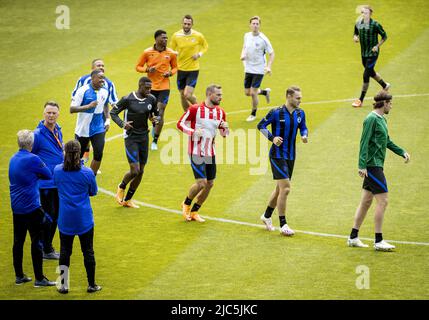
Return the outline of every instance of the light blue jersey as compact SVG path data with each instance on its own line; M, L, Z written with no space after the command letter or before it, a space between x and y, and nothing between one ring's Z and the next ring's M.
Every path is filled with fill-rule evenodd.
M104 123L104 116L103 114L104 106L109 97L109 93L105 86L95 91L91 84L86 84L78 89L72 99L71 106L75 106L77 107L87 105L94 101L98 102L97 106L88 110L78 113L75 131L75 134L80 137L91 137L97 134L105 132Z

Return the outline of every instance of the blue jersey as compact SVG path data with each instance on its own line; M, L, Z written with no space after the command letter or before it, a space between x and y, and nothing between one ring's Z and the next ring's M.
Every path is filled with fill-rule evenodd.
M26 150L20 149L11 159L9 165L9 171L10 193L12 212L15 214L28 214L41 207L38 181L41 179L52 179L52 173L38 156L33 154Z
M95 90L90 83L79 88L76 92L72 99L71 106L81 106L90 104L93 101L97 101L97 106L82 112L78 112L77 121L76 123L75 134L80 137L91 137L97 134L105 132L104 123L104 106L108 98L108 90L103 87L98 90Z
M107 89L109 93L109 97L106 101L106 103L110 103L111 105L115 105L118 101L118 99L115 86L113 82L106 77L104 79L104 84L103 86ZM83 86L90 83L91 82L91 78L90 73L79 78L72 93L72 98L74 97L78 89Z
M280 137L283 139L283 143L279 146L273 144L270 150L270 158L280 159L295 160L296 154L295 150L296 142L296 137L298 129L300 130L300 136L308 136L308 130L306 126L306 120L304 110L297 108L291 114L284 104L283 106L270 110L268 114L260 121L257 127L272 143L274 137ZM271 133L266 127L271 124Z
M58 189L59 199L59 210L58 227L61 233L68 235L80 235L86 233L94 227L93 213L90 202L90 196L96 195L98 191L94 173L91 169L87 168L82 165L81 169L77 171L63 171L63 164L55 166L54 173L54 180Z
M45 163L52 173L56 165L60 164L64 161L63 148L63 138L60 125L56 124L53 133L44 125L44 121L42 120L34 132L34 142L32 150L32 153L36 154ZM39 183L39 189L49 189L56 188L54 182L52 178L48 180L41 180Z

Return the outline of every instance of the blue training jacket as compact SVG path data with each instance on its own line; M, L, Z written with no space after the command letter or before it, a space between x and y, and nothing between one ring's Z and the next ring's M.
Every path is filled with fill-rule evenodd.
M11 157L9 165L9 173L10 191L11 205L13 214L28 214L41 207L39 189L39 179L52 179L52 173L38 156L33 154L26 150L21 149Z
M283 138L283 142L280 146L272 145L270 151L270 158L295 160L296 154L296 137L298 129L300 130L300 136L308 136L308 130L306 126L306 119L304 110L297 108L291 114L284 104L282 107L271 109L268 113L259 123L257 127L272 143L274 137L278 136ZM271 124L272 131L270 132L266 127Z
M38 155L51 171L52 173L56 165L63 163L64 159L63 150L63 138L61 128L57 123L53 133L44 125L44 121L42 120L37 127L34 132L34 144L32 149L32 153ZM39 186L40 189L49 189L56 188L52 177L50 180L40 181ZM54 134L57 135L58 141L55 137Z
M54 181L58 189L59 199L59 210L58 227L61 233L68 235L81 235L92 229L94 225L93 213L90 202L90 196L96 195L98 190L94 174L92 170L82 165L81 169L77 171L63 171L63 164L55 166L54 173Z

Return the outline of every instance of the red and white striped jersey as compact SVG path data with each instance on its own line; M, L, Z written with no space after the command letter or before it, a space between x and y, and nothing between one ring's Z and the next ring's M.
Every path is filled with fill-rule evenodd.
M229 130L220 127L221 123L226 121L225 111L220 106L215 106L212 108L206 106L204 102L199 105L196 104L189 107L187 111L181 117L177 124L177 128L189 136L188 151L188 155L209 156L215 156L215 138L218 128L221 136L225 137L229 134ZM196 129L200 128L204 134L200 137L194 137L193 135Z

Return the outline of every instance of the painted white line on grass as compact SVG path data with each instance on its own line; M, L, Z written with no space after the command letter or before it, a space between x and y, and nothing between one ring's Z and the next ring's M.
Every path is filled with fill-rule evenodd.
M333 103L348 102L356 100L353 98L349 98L349 99L327 100L318 101L310 102L303 102L302 105L309 105L322 104ZM394 95L394 98L403 98L414 97L429 96L429 93L423 93L421 94L412 94L398 95ZM227 111L227 115L229 115L249 112L249 109L242 109L244 110L239 110L228 112ZM119 138L123 137L123 134L119 134L105 139L105 143L113 140ZM266 106L268 107L263 107L257 109L259 110L267 110L272 108L275 106ZM170 121L163 124L165 125L169 125L177 123L177 120L173 120L175 121ZM367 97L367 99L371 99L374 97Z
M200 215L208 220L241 225L260 228L265 228L265 226L261 224L256 224L240 221L228 219L211 217L204 215ZM182 211L167 208L147 203L137 200L132 200L136 203L142 206L146 207L176 214L182 215ZM348 238L348 236L316 232L299 230L294 230L298 233L306 234L315 236L324 237L330 237L346 239ZM387 241L400 244L414 245L429 246L429 243L425 242L413 242L409 241L389 240L385 240ZM115 193L112 192L103 188L99 187L98 190L103 193L113 197L115 197ZM363 240L373 241L373 238L363 238L359 238ZM276 230L280 230L277 227Z

